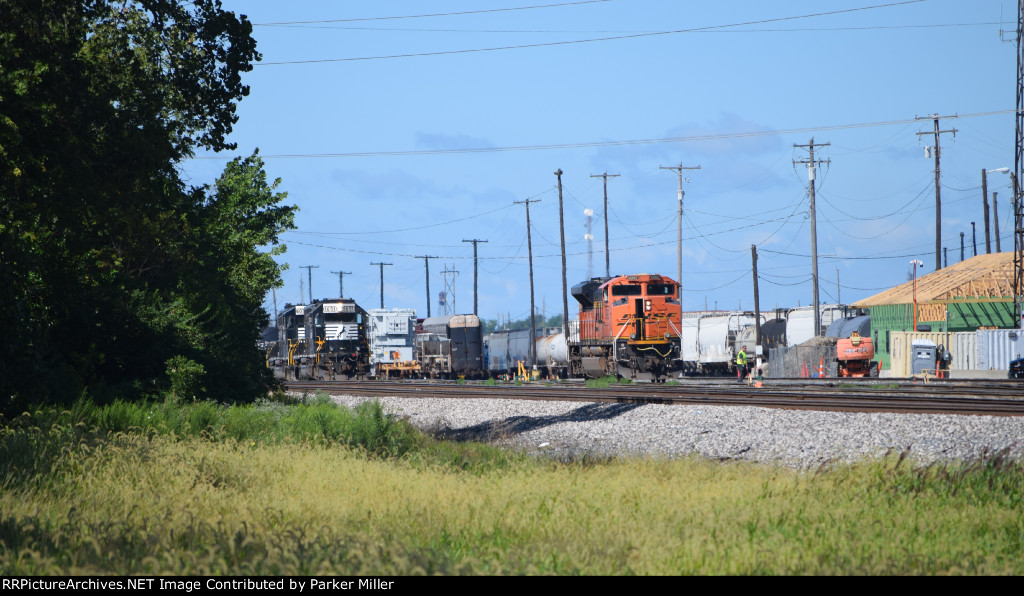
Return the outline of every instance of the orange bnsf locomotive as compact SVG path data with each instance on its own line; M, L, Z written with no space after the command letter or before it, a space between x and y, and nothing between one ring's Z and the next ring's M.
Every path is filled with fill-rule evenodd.
M579 321L570 326L568 342L569 375L573 377L597 377L613 375L639 380L662 381L680 368L680 344L681 306L678 297L678 283L665 276L650 274L594 278L574 286L571 292L580 304Z

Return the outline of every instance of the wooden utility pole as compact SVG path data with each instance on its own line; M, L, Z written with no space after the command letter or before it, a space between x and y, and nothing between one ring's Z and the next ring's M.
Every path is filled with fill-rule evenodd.
M955 136L957 129L952 129L943 131L939 129L939 118L955 118L958 116L941 116L935 114L930 117L915 117L915 120L932 119L934 123L934 131L930 132L920 132L916 133L918 137L928 134L934 135L934 145L933 150L935 167L934 174L934 181L936 205L935 266L938 271L941 267L941 212L940 155L941 151L940 146L940 134L951 133Z
M756 245L752 244L751 248L752 252L753 289L754 295L755 325L755 355L756 353L756 346L760 345L760 321L759 298L758 282L757 263L757 256Z
M830 164L830 160L815 160L814 155L815 140L811 138L808 145L792 145L796 148L808 148L810 157L806 160L793 160L794 164L806 164L808 168L809 192L809 199L811 230L812 274L814 318L814 337L821 336L821 328L819 294L819 284L817 250L815 198L815 179L816 165L821 163ZM830 146L829 142L817 146Z
M417 256L414 258L420 258L424 259L425 265L426 289L427 317L431 317L431 299L429 285L429 259L435 259L439 257L435 256Z
M349 275L352 273L350 272L336 271L332 271L331 273L339 275L339 297L342 298L344 297L343 288L343 279L344 275Z
M598 177L603 178L604 196L604 227L606 262L606 277L610 277L609 231L608 224L608 206L607 183L607 179L610 177L617 177L621 174L608 174L606 171L604 174L596 175L592 175L589 177L596 178Z
M1024 174L1024 0L1018 0L1018 13L1016 33L1017 57L1015 130L1015 162L1011 178L1013 194L1014 234L1014 258L1013 263L1014 273L1013 292L1015 328L1024 328L1024 255L1024 201L1021 196L1021 178Z
M678 205L678 221L677 244L677 280L678 294L677 299L682 303L682 282L681 273L682 251L681 245L682 235L683 202L684 192L682 188L683 178L682 174L683 170L697 170L702 169L700 165L693 167L684 167L681 162L678 166L659 166L659 169L672 170L676 171L678 175L678 187L677 191Z
M527 199L523 201L515 201L514 204L525 204L526 208L527 237L528 243L529 278L530 282L530 311L531 331L530 352L531 368L536 365L536 345L535 305L534 298L534 285L532 261L532 240L530 228L530 220L529 203L541 202L539 199L535 200Z
M993 190L992 197L992 204L994 227L994 231L996 246L996 251L997 253L1001 252L1001 244L999 226L998 215L997 198L998 192Z
M278 310L276 298L276 288L272 288L272 297L273 301L274 313L273 324L275 328L278 327Z
M473 314L478 315L478 283L477 248L477 244L481 242L486 243L489 241L485 240L480 240L478 239L466 240L464 238L463 242L469 242L473 243L474 273L474 303Z
M319 266L300 266L300 268L306 268L308 272L309 287L310 305L313 301L312 295L311 274L311 268L319 268Z
M390 263L386 263L380 262L378 263L371 263L371 265L378 266L380 267L380 308L383 309L384 307L384 286L383 267L393 265Z
M987 188L987 173L984 168L981 170L982 180L983 211L984 221L985 241L986 249L986 254L991 254L990 224L989 223L990 217Z
M559 219L560 225L561 247L562 285L562 292L563 314L562 329L563 333L567 338L568 332L567 271L566 262L565 240L563 206L562 186L561 177L563 172L560 168L553 173L557 176L557 180L559 203Z

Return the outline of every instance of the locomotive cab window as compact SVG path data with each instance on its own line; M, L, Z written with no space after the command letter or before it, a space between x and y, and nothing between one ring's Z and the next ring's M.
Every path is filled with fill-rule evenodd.
M612 296L640 296L642 293L642 286L638 284L630 284L626 285L618 285L612 287Z
M647 285L647 296L672 296L675 292L675 288L673 284L651 283Z

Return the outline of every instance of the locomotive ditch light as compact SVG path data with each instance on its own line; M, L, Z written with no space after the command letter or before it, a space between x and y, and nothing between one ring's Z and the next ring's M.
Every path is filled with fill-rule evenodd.
M636 334L634 333L635 334L631 334L630 337L631 340L635 340L636 338Z

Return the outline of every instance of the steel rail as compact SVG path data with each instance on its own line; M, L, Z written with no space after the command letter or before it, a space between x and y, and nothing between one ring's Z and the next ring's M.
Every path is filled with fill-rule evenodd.
M678 405L711 405L750 406L789 409L855 412L921 413L938 414L1024 416L1024 400L1017 391L1015 397L987 397L896 393L889 389L848 391L848 388L822 387L811 390L804 388L757 388L746 386L668 386L654 385L590 388L569 384L502 386L412 383L354 382L348 381L318 382L288 382L287 389L293 392L323 391L328 393L377 397L491 399L509 399Z

